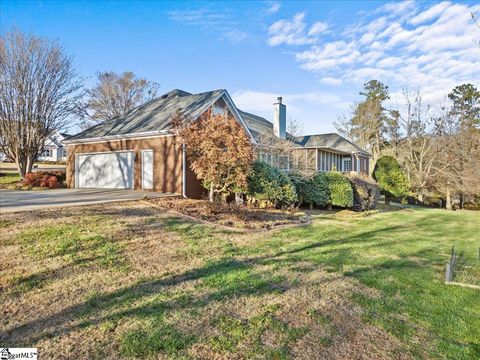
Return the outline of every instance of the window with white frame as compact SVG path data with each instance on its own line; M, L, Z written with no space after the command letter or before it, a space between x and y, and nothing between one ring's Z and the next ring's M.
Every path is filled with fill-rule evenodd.
M43 157L52 157L53 153L53 150L51 149L44 149L44 150L41 155Z
M67 149L63 148L65 149L62 149L62 157L65 157L63 158L67 157Z
M344 172L348 172L352 171L352 158L350 157L344 157L343 160L343 170Z

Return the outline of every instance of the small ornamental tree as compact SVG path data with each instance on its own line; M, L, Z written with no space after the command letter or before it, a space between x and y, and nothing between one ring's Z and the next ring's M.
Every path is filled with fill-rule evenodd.
M228 194L232 192L244 192L247 186L247 178L253 162L253 149L246 133L237 120L226 111L224 115L218 115L209 110L194 121L189 121L177 113L173 122L184 142L191 169L202 182L209 192L209 201L216 201L225 200Z
M378 160L374 168L373 177L377 182L380 187L382 194L384 194L386 202L389 202L390 197L401 198L405 197L409 195L409 185L406 174L401 168L396 159L390 156L384 156Z

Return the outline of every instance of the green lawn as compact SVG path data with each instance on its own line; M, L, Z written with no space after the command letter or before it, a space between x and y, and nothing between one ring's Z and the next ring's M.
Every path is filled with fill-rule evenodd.
M0 185L3 185L19 181L22 178L17 174L19 173L12 171L13 172L7 171L3 172L0 172Z
M132 358L213 359L261 358L266 359L313 358L407 358L480 359L480 290L443 285L444 267L452 245L467 255L470 264L476 264L480 242L480 216L478 212L406 208L360 218L339 218L326 214L317 215L312 225L256 234L230 232L186 221L141 204L127 203L39 212L4 215L0 221L0 254L2 258L0 303L5 310L0 342L12 346L37 346L47 358L61 358L61 354L76 352L77 357L109 358L117 356Z

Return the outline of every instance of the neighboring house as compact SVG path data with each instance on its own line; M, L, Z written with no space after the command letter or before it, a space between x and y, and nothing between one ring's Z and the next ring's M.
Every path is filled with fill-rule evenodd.
M63 145L63 141L69 137L70 135L57 131L53 131L48 137L45 142L44 149L37 159L39 161L66 161L67 157L67 148Z
M201 197L205 191L190 168L183 145L172 126L171 119L180 110L185 117L194 120L211 108L214 113L223 113L227 111L240 123L257 149L258 156L280 168L287 170L302 170L325 171L336 170L368 173L368 161L370 154L337 134L329 134L294 137L286 132L286 108L279 97L274 107L274 123L261 117L242 111L237 108L226 90L218 90L197 94L193 94L180 90L173 90L120 116L104 122L69 138L63 142L68 146L67 171L67 186L78 187L149 189L161 192L177 194L193 198ZM269 153L268 147L262 146L263 137L275 137L280 142L284 141L290 149L286 154L278 155Z

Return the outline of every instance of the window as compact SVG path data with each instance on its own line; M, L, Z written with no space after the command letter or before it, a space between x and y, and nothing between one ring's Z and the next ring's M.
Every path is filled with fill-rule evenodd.
M278 158L278 164L277 168L282 171L289 171L289 155L279 155Z
M348 172L352 171L352 161L351 157L344 157L343 160L343 170L344 172Z
M62 156L63 158L67 157L67 149L62 149Z
M41 156L44 157L52 157L53 153L53 150L51 149L46 149L42 152Z

